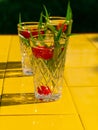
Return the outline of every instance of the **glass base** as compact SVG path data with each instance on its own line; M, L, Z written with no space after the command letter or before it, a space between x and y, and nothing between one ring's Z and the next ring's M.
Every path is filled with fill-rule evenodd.
M23 69L23 74L28 75L33 75L33 73L31 69Z
M44 94L41 95L37 93L35 93L35 98L46 102L51 101L55 101L61 98L61 94L54 94L42 95Z

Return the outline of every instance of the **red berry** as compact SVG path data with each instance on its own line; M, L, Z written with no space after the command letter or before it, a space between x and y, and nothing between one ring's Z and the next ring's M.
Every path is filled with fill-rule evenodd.
M41 86L37 88L37 90L40 95L44 94L45 95L51 94L51 91L49 87L47 86Z
M62 30L62 32L66 31L67 27L67 25L65 23ZM58 30L62 27L62 23L59 23L57 26L57 30Z
M53 48L49 48L44 46L39 46L35 47L32 47L32 51L35 57L37 58L41 58L47 60L51 59L53 56Z
M32 29L31 32L32 36L35 36L37 39L38 35L38 29ZM40 30L40 34L44 34L44 30Z
M30 32L28 30L24 30L19 33L26 38L30 38Z
M24 30L20 32L21 35L28 39L29 37L30 39L30 31L31 31L32 36L35 36L37 39L38 35L38 29L32 29L29 31L28 30ZM42 30L41 29L40 34L44 34L44 30Z

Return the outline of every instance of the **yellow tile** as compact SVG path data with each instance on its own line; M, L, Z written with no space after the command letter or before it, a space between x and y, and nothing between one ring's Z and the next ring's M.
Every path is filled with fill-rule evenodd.
M8 54L10 46L11 40L11 36L9 35L0 35L0 79L4 78L5 70L7 63ZM1 85L0 88L1 90ZM1 80L0 82L2 82ZM6 40L5 41L5 39L6 39Z
M21 66L21 61L9 61L8 60L5 74L5 78L14 77L19 77L23 76L22 67L21 68L22 64Z
M3 80L4 79L0 78L0 97L1 97L3 85ZM0 101L1 103L1 99Z
M0 79L3 79L4 77L6 65L6 62L4 63L1 62L0 65Z
M98 86L98 67L96 66L94 67L84 67L86 68L77 67L67 68L66 66L65 71L65 79L69 87L70 86L75 86L73 87L77 86L81 87L82 86Z
M8 54L10 46L11 40L11 35L0 35L0 96L1 94L1 93L3 85L3 80L5 72L5 70L7 62ZM5 41L5 39L6 39L6 40Z
M12 38L10 48L9 54L8 61L14 61L12 62L17 61L21 61L20 47L19 39L17 35L13 35Z
M65 63L66 67L77 67L75 66L79 67L77 66L87 67L94 66L98 66L98 51L87 51L89 52L85 51L81 51L80 53L76 52L72 53L74 52L68 52L66 56L66 62Z
M87 34L86 36L91 43L94 44L95 47L98 48L98 33L94 34Z
M83 35L74 35L70 37L67 51L71 52L75 52L73 51L80 53L78 52L84 51L88 51L86 52L90 51L95 50L95 48L91 43L85 36L86 35L81 34Z
M88 114L98 114L98 87L69 87L71 93L76 105L79 112L79 113Z
M82 114L82 118L85 128L85 130L98 130L98 114L84 114L83 116Z
M6 62L7 61L8 53L10 47L11 39L11 35L0 35L0 62Z
M14 130L12 129L17 130L17 129L22 130L20 129L28 130L26 129L30 130L34 130L32 129L39 130L61 130L59 129L64 130L83 130L83 128L77 115L49 115L47 116L43 115L35 116L37 115L33 115L31 116L0 116L0 128L3 130Z
M72 95L72 97L77 108L78 114L79 114L82 121L84 125L85 129L86 130L98 130L98 87L69 87L70 91Z
M10 79L5 79L5 81L3 95L1 106L0 115L4 115L25 114L69 114L76 113L76 111L70 95L68 90L67 87L65 87L64 85L63 90L62 98L56 101L43 103L44 102L40 102L36 100L35 101L34 94L34 90L33 85L32 78L8 78Z
M22 76L21 60L20 47L19 39L17 35L13 35L11 41L10 49L9 50L9 54L7 60L8 60L7 64L5 77L13 77Z
M9 49L11 41L11 36L9 35L0 35L0 55L4 54L4 55L8 54Z
M32 76L22 77L16 77L18 76L14 77L13 78L13 74L12 77L8 78L5 78L4 85L4 89L3 94L7 93L11 93L9 94L14 93L25 93L28 92L26 93L34 92L33 81L33 77Z
M98 64L97 60L98 58L98 50L94 47L93 43L90 43L92 42L88 39L86 34L77 34L79 35L75 35L71 36L69 42L67 51L66 56L66 65L67 67L82 66L87 66L85 67L90 66L97 66Z

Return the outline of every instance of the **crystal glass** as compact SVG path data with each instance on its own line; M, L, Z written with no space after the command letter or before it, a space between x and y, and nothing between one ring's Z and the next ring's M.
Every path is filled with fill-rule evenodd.
M57 25L61 23L65 22L65 17L57 16L50 16L49 19L51 24L53 25Z
M66 36L67 34L67 36L71 34L72 26L73 20L72 19L70 20L66 20L66 17L56 16L50 16L49 19L49 21L48 21L50 25L54 26L54 28L58 31L63 25L62 31L62 33L63 31L62 36ZM51 31L49 28L48 33L51 33Z
M35 96L36 98L41 100L44 101L51 101L59 99L62 95L62 91L64 76L64 69L65 65L66 53L68 43L69 35L67 34L71 33L70 26L71 26L70 21L66 21L66 31L65 29L64 31L62 27L62 32L60 36L60 32L58 27L57 31L53 31L53 28L52 31L49 24L46 26L48 26L47 29L50 30L49 34L46 30L45 33L41 35L37 35L39 36L32 39L31 40L32 58L32 65L34 72L35 72L33 78L34 76L34 80ZM63 34L64 32L64 36Z
M32 53L30 45L30 41L31 35L32 33L33 36L38 35L38 22L23 22L20 24L18 24L18 34L20 42L21 58L22 56L21 60L22 64L22 69L24 74L27 75L32 75L33 73L33 71L31 63L32 57Z

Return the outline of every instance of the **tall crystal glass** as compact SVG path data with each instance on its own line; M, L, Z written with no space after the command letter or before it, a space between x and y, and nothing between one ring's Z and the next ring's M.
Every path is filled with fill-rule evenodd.
M59 99L62 95L62 91L64 75L64 71L66 55L67 45L68 45L69 33L71 33L71 25L70 21L66 21L66 30L63 30L63 29L65 25L59 27L57 30L53 31L53 29L51 30L50 24L46 25L47 29L44 34L40 35L37 35L39 36L32 39L31 40L32 57L32 61L33 59L32 66L33 68L35 73L34 74L34 79L35 97L38 99L45 101L51 101ZM59 31L60 28L61 28L62 31ZM50 32L47 32L47 30L50 30Z

